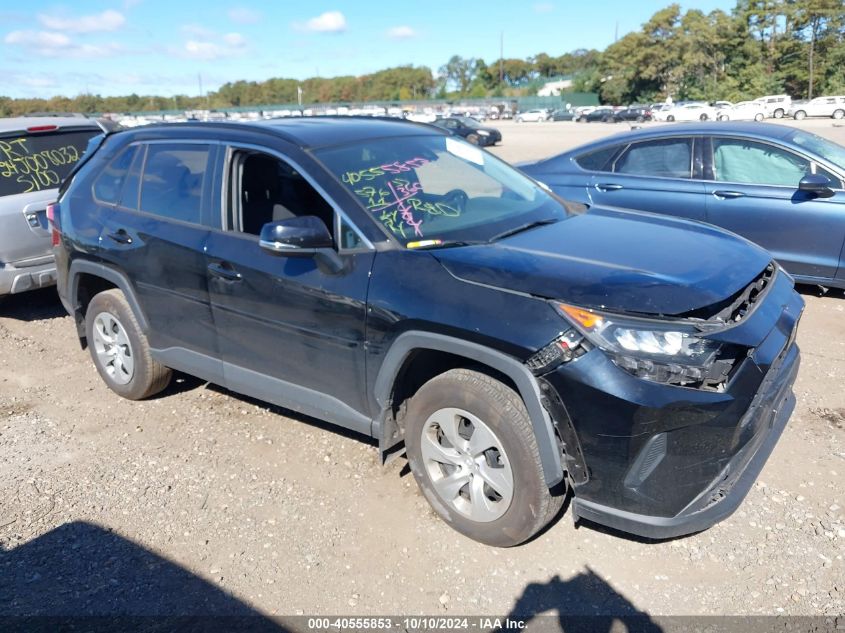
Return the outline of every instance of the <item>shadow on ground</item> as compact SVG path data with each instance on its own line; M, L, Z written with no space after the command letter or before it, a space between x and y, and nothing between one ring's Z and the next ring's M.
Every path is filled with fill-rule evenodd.
M55 287L42 289L6 296L0 298L0 317L5 317L23 321L34 321L61 318L68 315L60 301Z
M548 583L532 583L526 586L497 633L503 633L514 628L507 621L524 623L528 630L570 633L609 633L613 632L640 633L660 633L664 630L654 622L649 615L637 608L598 574L587 567L587 571L565 580L556 575Z
M58 630L71 625L74 630L193 631L227 631L243 629L281 633L286 629L220 588L195 575L178 565L104 528L86 522L73 522L62 526L13 549L0 552L0 630Z

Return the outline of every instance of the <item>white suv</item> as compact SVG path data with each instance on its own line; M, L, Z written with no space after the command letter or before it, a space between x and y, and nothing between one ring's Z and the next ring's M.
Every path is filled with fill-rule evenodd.
M549 113L543 109L534 109L519 113L516 117L516 122L536 122L547 121L549 118Z
M828 96L815 98L806 103L796 104L790 109L789 113L795 120L801 120L809 116L827 117L831 117L835 119L842 119L845 115L845 96Z
M783 118L788 112L791 106L792 98L787 95L770 95L753 100L761 105L767 117L773 117L777 119Z

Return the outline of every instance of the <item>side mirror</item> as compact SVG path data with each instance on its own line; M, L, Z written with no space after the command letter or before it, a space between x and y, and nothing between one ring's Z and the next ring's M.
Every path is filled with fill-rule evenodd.
M820 197L830 197L834 195L831 182L827 176L820 174L807 174L800 180L798 190Z
M262 249L280 256L305 257L315 255L320 249L329 249L333 247L333 240L324 222L316 216L300 216L265 224L261 229L259 244Z

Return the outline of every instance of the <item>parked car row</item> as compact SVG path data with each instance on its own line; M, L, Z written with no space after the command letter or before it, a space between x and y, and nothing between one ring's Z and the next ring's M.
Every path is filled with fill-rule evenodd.
M512 546L532 538L558 513L568 492L573 516L655 539L704 530L736 510L766 462L795 407L792 386L800 364L795 335L804 304L782 264L805 280L824 280L835 239L845 240L845 228L827 215L841 202L845 150L806 133L735 123L654 129L616 136L518 170L441 127L393 120L337 118L160 125L72 138L60 125L49 131L29 121L13 124L3 171L40 172L43 161L64 161L61 187L43 192L48 223L42 244L52 243L57 291L106 386L131 400L153 397L167 386L174 369L375 438L383 458L404 452L423 495L443 521L469 537L494 546ZM815 258L800 258L774 241L774 255L716 225L741 232L755 221L776 233L783 222L789 243L820 244ZM13 187L3 198L10 207L29 202L28 193ZM804 206L799 223L773 200ZM51 131L62 143L42 147L29 140ZM21 232L35 221L19 208L16 215Z

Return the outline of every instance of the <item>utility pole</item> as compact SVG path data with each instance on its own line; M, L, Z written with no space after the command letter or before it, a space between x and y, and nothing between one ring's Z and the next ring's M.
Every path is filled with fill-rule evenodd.
M499 85L503 84L503 75L504 77L503 69L503 31L500 31L500 48L499 71Z

